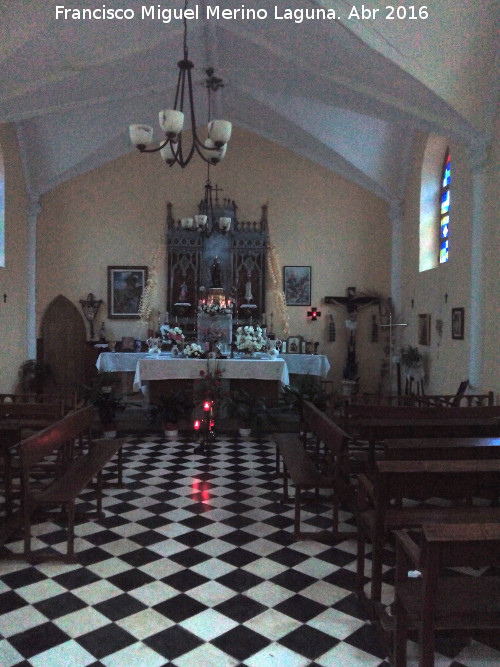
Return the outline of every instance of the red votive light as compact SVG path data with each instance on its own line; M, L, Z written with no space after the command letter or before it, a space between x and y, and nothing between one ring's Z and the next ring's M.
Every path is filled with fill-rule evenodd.
M204 412L205 411L209 411L211 407L211 402L209 401L205 401L203 405Z
M199 430L201 425L201 424L200 420L195 420L194 423L194 430Z

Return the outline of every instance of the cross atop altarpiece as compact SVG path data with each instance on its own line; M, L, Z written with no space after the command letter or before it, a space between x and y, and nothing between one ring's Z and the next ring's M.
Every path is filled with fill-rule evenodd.
M349 331L346 362L343 371L343 378L346 380L358 380L358 365L356 359L356 340L355 335L357 324L358 311L362 308L371 305L379 304L380 300L378 297L370 296L356 296L356 287L348 287L346 291L346 296L327 296L323 299L325 303L343 307L347 309L348 317L345 321L346 326Z

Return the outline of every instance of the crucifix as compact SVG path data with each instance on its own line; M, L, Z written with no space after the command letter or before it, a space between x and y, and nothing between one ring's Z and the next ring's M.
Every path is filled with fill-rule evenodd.
M382 329L383 328L389 328L389 348L390 370L390 391L392 395L393 363L393 327L405 327L409 325L406 323L398 323L392 321L392 314L390 311L389 316L389 323L380 325ZM397 390L399 395L401 395L401 387L399 373L398 376L398 386Z
M325 303L345 307L347 311L348 317L345 321L345 325L349 331L346 364L343 371L343 379L350 380L357 380L356 344L355 339L355 333L357 326L358 309L371 305L379 304L379 298L374 296L364 295L366 296L356 296L356 287L347 287L346 296L327 296L323 299Z

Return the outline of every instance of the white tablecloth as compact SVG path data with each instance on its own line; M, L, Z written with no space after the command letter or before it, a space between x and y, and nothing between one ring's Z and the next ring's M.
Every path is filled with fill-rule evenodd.
M147 357L149 353L145 352L141 353L127 352L102 352L97 359L96 366L99 372L135 372L139 360Z
M306 375L308 374L318 376L325 378L327 375L330 368L330 364L327 357L323 355L297 354L280 354L279 357L285 360L288 368L289 373Z
M289 376L287 366L283 359L268 360L264 359L227 359L215 360L191 359L161 358L156 359L148 358L138 359L134 380L134 390L139 391L143 383L151 380L174 379L201 379L200 371L207 371L207 367L213 372L217 367L223 371L222 379L250 379L272 381L278 381L285 385L289 384Z

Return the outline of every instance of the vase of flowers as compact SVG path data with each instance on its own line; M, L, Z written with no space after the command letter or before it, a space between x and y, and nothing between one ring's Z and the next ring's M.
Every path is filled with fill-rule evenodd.
M184 348L183 353L185 357L190 358L202 358L204 354L203 348L199 344L195 343L188 343Z
M184 343L185 337L181 328L176 326L172 328L168 325L162 325L160 329L164 343L171 347L176 345L181 351Z
M257 326L256 327L250 326L242 326L237 328L236 335L236 346L237 350L247 355L252 356L257 352L262 350L265 348L266 344L261 327Z

